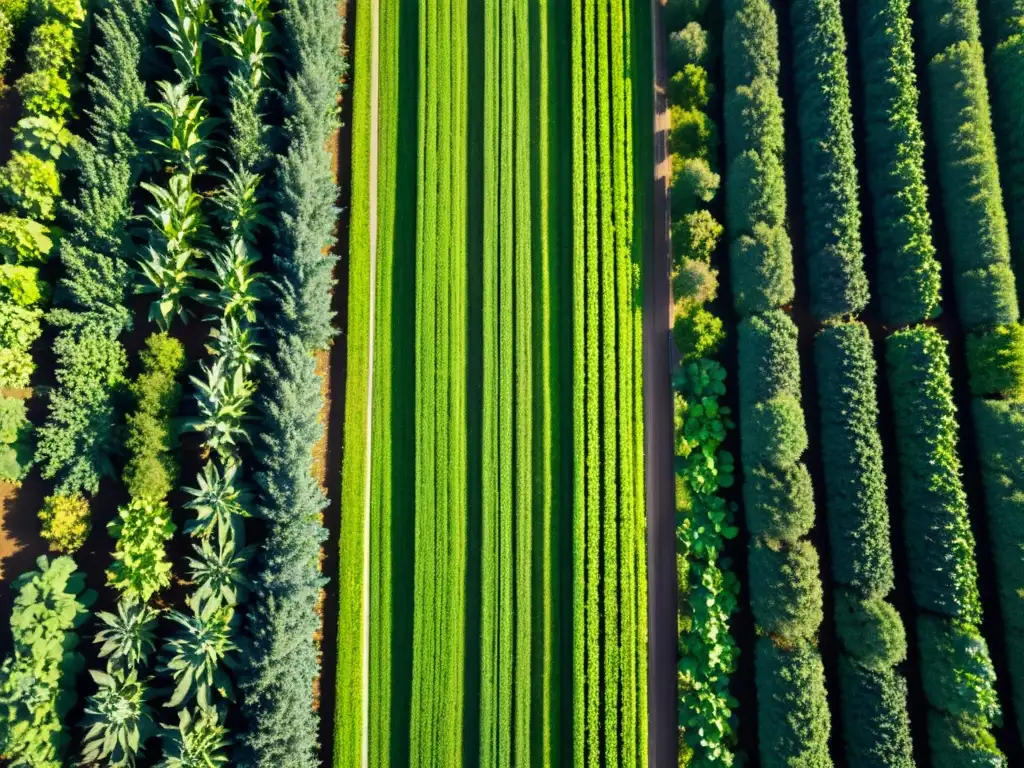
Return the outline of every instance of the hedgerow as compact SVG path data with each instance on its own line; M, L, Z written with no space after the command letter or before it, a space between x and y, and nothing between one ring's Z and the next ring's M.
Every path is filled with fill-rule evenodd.
M751 544L749 559L749 575L752 609L759 634L771 636L778 644L788 647L801 642L814 641L823 619L823 594L819 571L820 564L817 552L807 540L800 540L787 544L765 539L755 539Z
M1024 463L1020 449L1024 442L1024 407L1021 403L975 399L973 406L986 499L993 552L997 573L997 581L1002 607L1011 683L1018 730L1024 734L1024 571L1022 564L1021 544L1024 540Z
M839 677L844 699L842 716L845 750L850 764L867 768L911 768L915 765L911 751L910 725L907 707L907 684L903 677L891 669L877 670L863 667L842 654L839 659Z
M941 281L940 267L932 240L924 170L924 138L918 111L918 97L909 11L910 0L863 0L859 4L859 35L864 93L863 121L866 125L867 183L872 199L875 239L879 252L875 290L879 297L884 321L890 325L902 325L931 318L939 313Z
M330 304L331 273L336 257L327 251L334 241L336 187L326 144L337 123L337 93L346 62L339 53L344 26L332 0L287 0L274 20L285 66L283 153L279 159L274 207L280 214L274 257L279 279L270 302L268 360L261 372L260 395L261 431L254 444L261 467L254 477L261 491L260 513L266 522L266 537L256 558L247 627L252 640L246 662L248 671L241 684L245 732L240 739L246 755L257 762L285 766L316 766L319 719L313 707L313 682L319 673L315 637L320 623L314 607L323 581L318 568L319 549L326 536L319 519L327 501L314 475L311 449L323 436L319 415L321 381L315 370L314 351L326 347L332 335Z
M823 321L859 314L868 305L869 293L860 234L859 192L853 142L853 125L846 55L846 43L839 0L795 0L790 11L795 42L794 68L803 173L802 184L805 213L805 248L814 256L808 262L812 315Z
M821 447L824 471L833 575L840 584L852 586L867 595L884 595L893 588L893 568L881 440L878 429L878 409L875 383L877 373L871 340L866 326L855 322L825 328L814 341L821 419Z

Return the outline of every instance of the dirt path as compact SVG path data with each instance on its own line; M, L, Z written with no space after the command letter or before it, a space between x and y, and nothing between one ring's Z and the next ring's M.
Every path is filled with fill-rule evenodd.
M370 566L372 450L372 416L374 365L377 234L378 130L379 74L379 0L372 0L371 100L369 172L369 225L370 267L369 328L366 423L366 445L364 494L364 521L362 620L362 752L361 759L363 768L369 768L369 692L370 592Z
M650 765L654 768L669 768L676 765L676 599L674 479L673 460L673 409L669 368L669 342L672 319L672 304L669 273L670 264L668 186L670 163L667 147L669 119L665 89L666 77L663 51L662 0L652 0L654 75L654 161L652 210L653 214L653 236L644 275L643 358L649 609L649 745Z

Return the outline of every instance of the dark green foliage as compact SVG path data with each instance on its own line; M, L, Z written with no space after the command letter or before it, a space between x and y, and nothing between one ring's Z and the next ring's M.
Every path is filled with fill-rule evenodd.
M766 637L757 640L756 667L759 717L758 726L761 765L765 768L831 768L832 764L828 750L830 715L826 698L823 663L817 649L803 642L790 650L779 649Z
M960 274L992 266L1009 264L1009 238L999 179L981 44L962 42L950 47L934 58L929 65L933 107L932 111L939 159L939 170L950 240L955 279L959 286ZM988 315L981 297L966 290L958 298L963 323L969 328L1001 322L1015 322L1019 315L1014 289L999 290L1000 301L993 303Z
M260 384L263 431L255 443L263 469L254 476L261 490L261 515L266 521L266 538L258 555L248 618L251 649L244 666L250 671L241 684L246 727L240 739L246 759L257 764L296 768L318 766L319 718L313 707L313 681L319 673L315 636L319 623L315 608L323 581L318 568L319 549L326 536L319 519L327 501L313 473L311 449L324 435L319 421L320 379L316 374L313 352L326 346L332 337L330 297L335 256L325 250L334 242L336 188L325 143L337 125L337 95L346 61L340 53L344 25L333 0L285 0L274 22L282 40L287 83L284 96L286 150L280 159L279 192L273 204L281 216L274 260L280 275L271 324L276 330L266 347L270 354Z
M747 149L729 166L727 180L727 218L732 227L744 233L751 233L756 225L762 224L770 228L780 227L785 219L785 182L780 159L772 154L762 154Z
M924 170L924 137L918 111L918 93L912 45L913 41L908 0L862 0L858 3L861 61L868 63L861 68L864 96L863 120L866 126L867 180L872 199L878 272L875 288L880 298L884 322L893 325L902 325L931 318L938 313L941 287L940 269L932 239Z
M994 736L981 724L967 720L954 718L931 710L928 714L928 732L930 749L934 768L1003 768L1007 765L1005 756L1000 752Z
M740 235L732 241L729 250L732 268L732 292L736 310L742 317L771 310L791 303L795 294L791 243L787 232L783 226L770 227L762 223L756 223L750 235Z
M740 322L737 330L739 349L739 373L741 385L741 418L745 408L754 403L772 398L782 393L798 394L800 390L800 364L797 347L798 330L789 315L778 311L750 317Z
M38 431L37 461L41 464L43 477L55 480L56 491L64 496L80 493L96 494L101 477L116 477L111 458L118 450L118 419L116 399L125 382L126 356L123 347L98 324L84 324L61 332L54 343L53 352L58 364L55 373L57 385L51 392L47 422Z
M887 355L901 473L904 522L908 553L908 565L914 598L919 608L974 623L980 622L981 609L977 589L977 567L974 551L974 537L970 528L958 454L958 428L949 372L949 359L944 339L935 328L916 327L891 334L887 342Z
M978 0L922 0L920 4L920 15L923 23L922 46L926 60L930 59L951 46L960 42L977 43L980 39L980 31L978 9Z
M743 412L742 458L745 464L750 465L761 463L777 467L784 467L797 462L809 445L803 410L798 397L787 392L764 402L759 402Z
M842 718L845 748L848 764L860 768L913 768L914 764L907 706L907 685L904 679L891 669L874 670L863 667L844 656L840 656L839 665L840 688L843 696Z
M794 540L806 535L814 526L815 510L811 477L805 465L800 463L784 468L777 468L760 465L746 468L743 491L747 526L750 531L769 538L785 540Z
M893 575L885 476L882 460L882 445L878 429L878 408L875 382L877 374L872 344L867 328L858 322L825 328L814 341L821 419L821 448L824 466L828 527L831 544L833 576L841 584L853 586L866 595L884 595L893 588Z
M860 233L860 215L849 81L847 73L846 42L839 0L796 0L791 5L790 16L794 33L794 72L798 97L797 110L800 135L805 215L805 243L807 251L812 313L819 321L857 315L868 305L869 292Z
M778 26L774 10L768 0L727 0L723 4L726 17L726 23L723 39L727 84L729 90L744 82L763 76L774 82L778 80L780 68L778 53ZM730 122L727 116L726 123Z
M837 634L847 655L857 662L860 666L883 672L905 660L907 653L906 635L903 623L895 608L880 597L862 599L847 589L840 589L835 591L835 617Z
M1018 730L1024 734L1024 451L1024 407L1019 403L975 399L973 405L992 544L998 587L1003 611L1003 621Z
M136 402L135 410L127 416L127 434L125 446L129 456L125 471L125 479L130 495L134 498L156 502L164 499L176 483L178 469L173 449L177 444L177 434L172 422L182 396L181 378L185 367L184 349L179 341L165 334L154 334L146 339L146 348L141 355L143 370L130 388Z
M971 391L975 396L996 395L1018 398L1024 393L1024 327L1014 324L998 326L986 332L968 334L966 338L966 349Z
M788 647L806 641L813 642L823 619L823 597L818 554L809 541L803 540L788 544L755 538L751 543L749 558L749 579L751 594L751 604L758 632L772 637L776 643Z
M994 686L995 677L986 643L973 625L954 622L941 617L924 615L918 618L918 643L921 659L921 675L926 696L933 708L958 718L990 723L998 720L1000 709Z
M688 64L706 67L709 57L709 47L708 32L697 21L691 21L681 29L672 32L669 36L668 57L669 65L672 70L681 70Z
M1015 292L1015 278L1009 264L998 263L960 273L957 277L957 297L962 323L968 328L997 324L1015 323L1018 316L1018 304Z

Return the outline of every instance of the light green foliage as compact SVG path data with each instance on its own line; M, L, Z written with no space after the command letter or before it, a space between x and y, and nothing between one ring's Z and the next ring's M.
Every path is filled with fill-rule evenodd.
M670 127L668 145L669 151L682 157L710 160L717 143L717 128L713 120L704 112L697 108L686 108L675 104L670 107Z
M178 726L163 726L164 759L158 764L158 768L194 768L198 766L205 768L217 768L228 764L227 749L230 743L227 729L224 723L224 715L222 709L197 707L194 711L184 708L178 712Z
M0 263L0 301L12 303L21 307L31 307L43 303L47 300L49 292L49 286L39 279L38 269L34 267L22 266Z
M9 388L24 388L29 386L31 376L35 369L31 354L25 350L0 347L0 389Z
M42 507L38 513L41 525L41 535L50 542L51 549L60 552L73 553L83 545L91 529L89 505L85 498L79 495L68 496L54 495L46 498Z
M245 575L245 568L252 554L250 547L239 551L231 539L215 540L211 537L202 540L199 546L193 546L198 558L188 557L191 579L196 587L193 599L203 604L212 603L217 606L234 606L245 602L248 596L251 583Z
M165 334L154 334L147 338L145 350L141 353L142 371L130 387L137 403L135 411L127 416L128 433L124 444L129 456L125 472L129 493L134 499L162 500L170 492L178 474L177 464L172 452L177 443L177 436L171 423L182 397L182 388L178 380L185 368L184 348L178 340Z
M216 697L235 701L228 670L237 669L239 648L233 639L236 624L234 608L229 606L218 607L212 603L197 605L193 602L191 616L171 610L166 617L179 626L178 631L166 644L160 671L173 678L174 690L164 707L180 707L194 698L202 709L212 706Z
M211 367L202 362L200 366L205 378L189 377L196 389L195 397L200 417L188 423L191 428L204 433L204 444L224 461L236 457L240 446L249 442L248 428L245 423L254 393L254 382L246 377L244 368L238 367L233 371L228 371L228 359L219 357Z
M725 333L721 319L702 307L689 307L677 311L673 332L676 344L683 355L684 360L691 361L713 355L724 340Z
M985 332L968 334L966 338L966 349L971 391L975 396L999 395L1016 400L1024 396L1024 327L1017 324L997 326Z
M19 149L50 160L59 161L72 140L72 134L59 119L43 115L23 118L17 123L17 132Z
M196 518L187 522L186 529L191 535L206 539L214 535L223 542L231 538L240 544L243 529L240 519L251 515L251 493L240 484L239 464L229 464L223 470L213 461L208 461L196 479L196 487L188 487L183 490L193 498L185 506L196 513Z
M709 262L713 253L717 247L724 229L721 225L707 209L690 212L673 221L671 232L674 259L677 263L686 258L704 262Z
M100 689L88 698L85 709L85 723L86 730L82 752L82 762L90 764L102 763L111 766L125 766L134 765L138 756L144 749L145 743L155 731L151 710L147 702L152 693L145 680L139 680L139 672L135 668L128 671L117 669L107 672L90 669L89 674Z
M156 627L158 614L157 610L131 597L122 597L117 603L117 613L99 612L95 616L104 626L96 633L95 642L100 645L99 658L106 659L108 668L121 669L132 669L146 665L150 656L155 649Z
M1001 711L995 688L995 674L986 644L976 627L934 616L923 615L918 618L918 642L921 658L921 675L926 696L932 707L960 719L991 725L1000 722Z
M668 50L669 62L670 67L676 71L683 69L686 65L690 64L706 68L710 54L709 49L709 38L707 30L695 21L691 21L681 29L670 33Z
M107 573L108 583L124 594L144 602L149 600L153 594L169 585L172 565L166 555L166 542L172 537L176 527L171 518L171 511L165 500L137 497L117 511L119 518L108 523L108 531L116 540L113 564Z
M53 247L53 241L49 228L33 220L9 215L0 215L0 257L9 264L24 264L41 263L49 260Z
M25 402L19 398L0 397L0 480L15 483L20 482L26 475L33 462L32 426L28 419Z
M46 221L52 220L55 214L55 206L60 193L60 183L56 166L53 160L41 158L35 154L17 149L11 156L6 166L0 169L0 194L9 205L31 218Z
M63 768L63 754L70 739L69 733L62 720L75 701L74 678L84 665L81 655L74 650L79 640L75 632L88 617L88 607L95 601L96 593L84 589L85 579L83 574L75 572L76 564L70 557L58 557L51 562L45 555L36 560L39 570L28 572L18 577L12 584L17 593L11 617L14 648L0 668L0 751L16 766L31 766L35 768Z

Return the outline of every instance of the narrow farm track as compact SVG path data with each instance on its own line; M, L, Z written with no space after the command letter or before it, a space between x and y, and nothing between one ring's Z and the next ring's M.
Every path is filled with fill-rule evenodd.
M653 130L654 150L652 213L653 221L648 260L645 266L643 327L643 346L646 502L647 506L647 552L649 609L649 728L648 739L651 766L676 765L676 631L675 498L673 456L673 407L669 369L669 341L673 320L673 307L670 282L669 187L671 164L667 141L670 124L666 94L666 75L662 21L662 0L651 0L653 36L654 98Z

